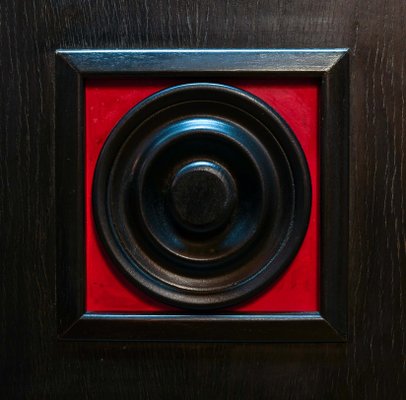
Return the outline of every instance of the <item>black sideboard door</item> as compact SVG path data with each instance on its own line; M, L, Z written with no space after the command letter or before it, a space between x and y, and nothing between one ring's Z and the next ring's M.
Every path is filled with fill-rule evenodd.
M0 5L0 269L0 397L4 399L333 399L400 399L405 393L405 288L406 86L406 3L402 0L249 1L181 0L176 1L44 0L21 1L1 0ZM348 341L343 343L282 343L268 344L86 342L57 340L56 292L55 207L54 73L55 49L117 48L350 48L350 167L348 298Z

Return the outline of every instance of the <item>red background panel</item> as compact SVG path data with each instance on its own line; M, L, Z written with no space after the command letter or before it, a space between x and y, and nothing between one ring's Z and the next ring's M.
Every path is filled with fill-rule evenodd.
M293 262L281 277L265 291L248 302L227 310L227 312L286 312L317 311L319 307L319 181L318 133L319 113L319 87L316 80L302 79L238 79L217 81L243 89L255 95L273 107L288 123L296 135L306 155L311 175L313 199L309 226L303 243ZM111 262L98 241L92 215L91 189L93 175L98 156L105 141L115 124L136 104L157 91L170 86L187 82L187 80L153 79L149 80L141 78L117 80L87 80L85 87L85 209L86 237L86 311L101 312L183 312L156 301L132 285Z

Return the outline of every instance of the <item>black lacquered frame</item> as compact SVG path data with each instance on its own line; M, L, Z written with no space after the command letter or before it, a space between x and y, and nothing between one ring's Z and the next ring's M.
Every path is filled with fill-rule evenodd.
M86 340L183 341L262 342L330 342L345 341L347 329L346 290L348 239L348 86L349 54L347 49L281 50L57 50L56 55L56 144L57 302L58 334L61 339ZM158 77L314 77L319 79L321 88L320 169L320 210L321 214L320 233L320 312L311 313L233 314L174 314L116 314L88 313L85 309L84 174L84 84L86 77L133 77L137 76Z

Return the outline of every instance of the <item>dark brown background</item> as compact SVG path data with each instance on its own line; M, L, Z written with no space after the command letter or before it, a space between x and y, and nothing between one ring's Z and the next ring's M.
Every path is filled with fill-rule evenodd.
M0 217L1 224L0 339L0 396L5 399L103 398L268 399L401 399L405 376L405 218L406 144L406 43L406 2L399 0L252 1L186 1L37 0L27 1L1 0L0 5L0 76L1 80L0 117ZM349 279L349 342L345 344L180 344L64 343L56 341L55 288L55 234L53 106L54 70L54 52L56 48L194 48L351 47L350 252Z

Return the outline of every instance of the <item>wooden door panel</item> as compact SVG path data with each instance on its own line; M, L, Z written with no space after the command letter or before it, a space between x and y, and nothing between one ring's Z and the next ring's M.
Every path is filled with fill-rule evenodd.
M353 399L397 399L403 397L405 302L405 214L404 210L405 132L405 32L406 3L400 0L325 1L321 2L275 1L144 1L78 1L72 0L19 2L5 0L0 3L0 63L0 217L1 223L0 346L0 394L6 399L103 398L158 398ZM57 340L56 283L55 150L54 53L60 49L108 48L350 48L350 210L348 284L348 341L344 343L210 344L187 343L63 342Z

